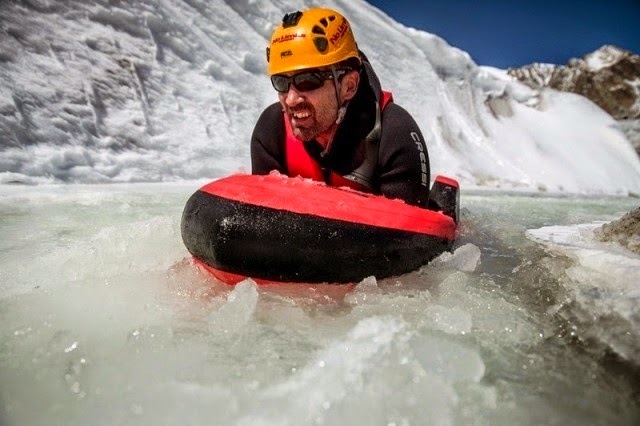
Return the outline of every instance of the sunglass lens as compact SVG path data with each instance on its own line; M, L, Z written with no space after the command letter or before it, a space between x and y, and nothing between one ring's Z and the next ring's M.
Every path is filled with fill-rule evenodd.
M287 92L289 89L289 87L291 80L289 77L279 75L275 75L271 77L271 79L272 85L276 91L281 92Z
M326 77L319 73L315 72L304 72L291 77L280 75L273 75L270 79L275 90L282 93L288 92L291 84L293 84L297 90L303 92L315 90L323 85Z
M320 87L324 84L324 77L317 73L302 73L293 77L293 81L296 88L300 91L304 92L318 89Z

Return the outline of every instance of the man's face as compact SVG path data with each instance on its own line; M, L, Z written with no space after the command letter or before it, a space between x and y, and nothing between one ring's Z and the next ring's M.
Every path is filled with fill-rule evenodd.
M290 84L287 92L278 92L279 100L290 123L294 136L298 139L304 141L315 139L322 143L327 143L336 124L338 105L333 80L324 80L320 87L310 90L301 90L294 84ZM291 77L302 72L294 72L283 75ZM298 86L304 88L303 84Z

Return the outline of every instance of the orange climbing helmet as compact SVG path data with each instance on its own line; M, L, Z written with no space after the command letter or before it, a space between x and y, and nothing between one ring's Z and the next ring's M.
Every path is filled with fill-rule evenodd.
M286 14L283 18L281 24L276 28L271 37L270 43L266 50L268 63L267 70L269 76L305 69L329 66L351 58L359 59L358 49L349 22L339 13L330 9L314 8L302 12L298 11Z

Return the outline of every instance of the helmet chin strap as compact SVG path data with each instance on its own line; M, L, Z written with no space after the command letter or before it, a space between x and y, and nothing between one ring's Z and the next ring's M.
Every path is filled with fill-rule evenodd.
M347 108L349 101L347 100L343 102L340 95L341 84L339 78L335 65L331 65L331 70L333 77L337 103L338 107L337 112L337 117L335 122L336 126L331 135L331 137L327 144L325 148L320 155L324 157L329 151L331 147L337 132L337 128L344 119L346 114Z
M348 105L348 101L342 102L340 94L340 90L341 86L335 65L331 65L331 71L333 75L335 92L336 92L336 96L338 108L336 122L337 126L342 122L346 114L346 110Z
M381 112L380 95L376 93L375 112L375 122L373 127L364 139L365 147L365 159L359 167L347 175L342 176L346 179L350 180L370 189L374 189L372 179L378 162L379 154L379 145L381 137ZM341 84L338 79L338 74L335 65L331 65L331 70L333 77L338 108L336 121L335 122L336 126L333 130L330 138L325 148L320 155L323 157L328 153L334 140L338 127L345 117L349 100L342 102L340 92ZM366 73L366 65L364 68ZM368 78L372 78L367 74Z

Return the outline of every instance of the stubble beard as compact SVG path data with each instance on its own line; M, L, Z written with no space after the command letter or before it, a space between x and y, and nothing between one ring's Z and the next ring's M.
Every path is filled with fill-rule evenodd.
M311 105L306 103L292 108L287 108L286 113L292 129L293 134L298 140L305 141L316 139L321 135L329 131L335 122L335 118L326 110L317 110ZM293 114L298 111L310 111L310 117L304 120L295 119Z

